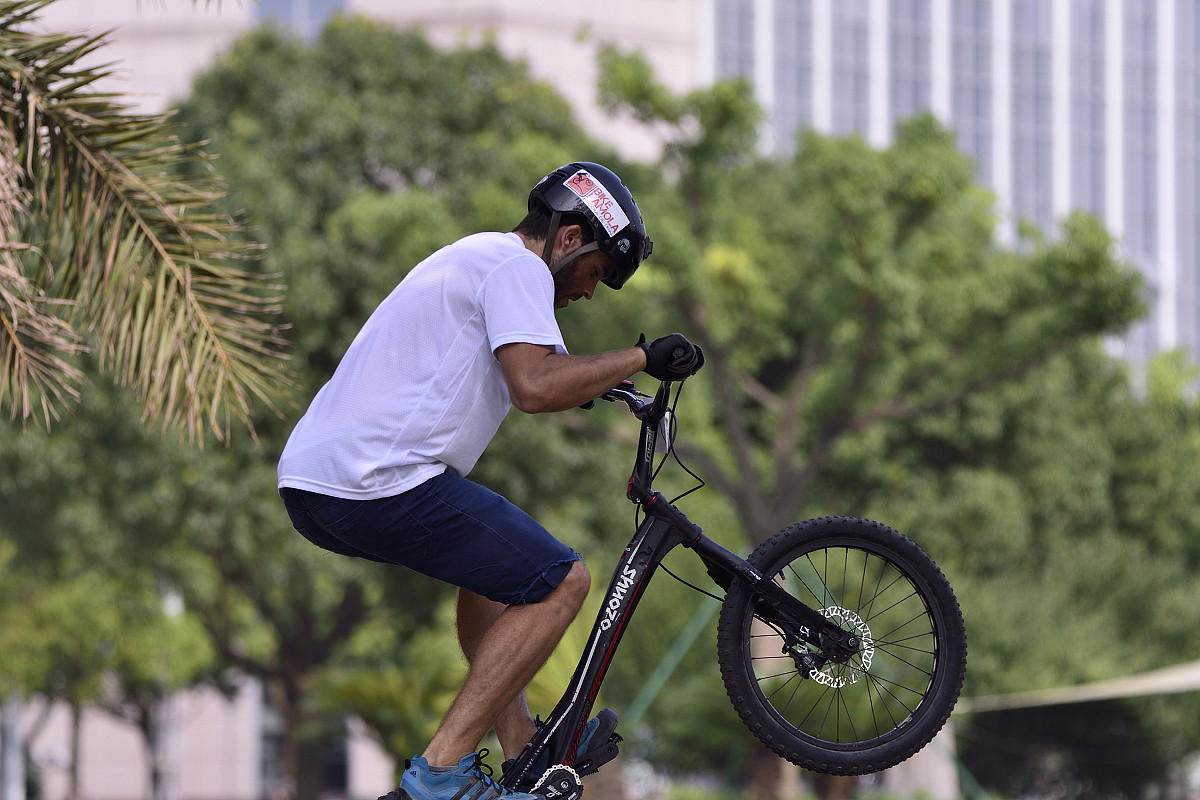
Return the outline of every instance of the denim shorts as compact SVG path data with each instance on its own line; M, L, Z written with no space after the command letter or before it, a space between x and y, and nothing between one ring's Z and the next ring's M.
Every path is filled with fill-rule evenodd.
M448 471L398 496L373 500L349 500L292 488L279 490L294 527L309 541L331 552L384 563L400 565L507 605L540 602L557 587L580 556L549 533L531 517L498 494Z

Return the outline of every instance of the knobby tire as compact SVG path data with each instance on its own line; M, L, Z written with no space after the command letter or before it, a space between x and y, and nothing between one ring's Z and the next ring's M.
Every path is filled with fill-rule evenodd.
M826 617L858 632L863 644L850 659L823 659L820 652L784 629L777 614L754 614L761 600L746 583L734 581L723 603L718 624L718 656L726 689L743 722L770 750L802 767L829 774L861 775L894 766L923 748L946 723L961 690L966 665L966 636L961 611L948 581L931 558L912 541L883 524L850 517L827 517L799 523L780 531L757 547L748 560L765 576Z

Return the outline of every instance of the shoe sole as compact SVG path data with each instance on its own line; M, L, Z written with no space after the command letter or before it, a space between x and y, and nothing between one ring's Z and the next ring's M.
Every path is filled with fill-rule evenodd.
M474 778L463 786L450 800L494 800L503 796L503 792L494 784L479 778ZM399 789L394 793L388 793L392 797L396 797L400 800L416 800L407 790ZM378 800L383 800L390 796L385 796Z
M589 749L584 755L606 744L615 732L618 721L617 714L610 709L604 707L596 716L596 728L589 740Z

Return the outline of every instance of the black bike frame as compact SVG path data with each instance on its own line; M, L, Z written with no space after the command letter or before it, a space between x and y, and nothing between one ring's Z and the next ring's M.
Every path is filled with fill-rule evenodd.
M795 598L759 572L745 560L710 539L677 508L650 487L659 426L666 415L670 383L663 383L653 401L643 401L644 396L621 387L605 394L604 400L624 400L642 423L638 454L628 489L629 499L641 504L645 516L619 560L580 661L563 697L536 735L502 777L501 784L512 789L533 783L541 775L529 775L531 766L543 752L549 750L549 763L573 766L581 773L616 756L616 744L590 750L586 761L575 763L579 741L606 673L630 619L653 574L667 553L680 544L694 551L707 566L709 574L723 590L735 579L753 585L759 598L755 614L787 632L797 645L802 640L826 653L854 651L859 645L854 636Z

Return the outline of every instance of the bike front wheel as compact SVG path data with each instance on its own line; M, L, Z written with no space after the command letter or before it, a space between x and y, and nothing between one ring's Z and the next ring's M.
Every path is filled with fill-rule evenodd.
M882 524L846 516L808 520L780 531L758 547L748 559L764 576L844 629L853 631L860 644L852 655L824 653L790 630L749 585L735 580L723 602L718 627L718 656L726 689L744 724L774 752L798 765L828 774L855 775L875 772L897 764L923 748L943 726L956 703L965 674L966 636L961 611L950 585L932 559L912 541Z

